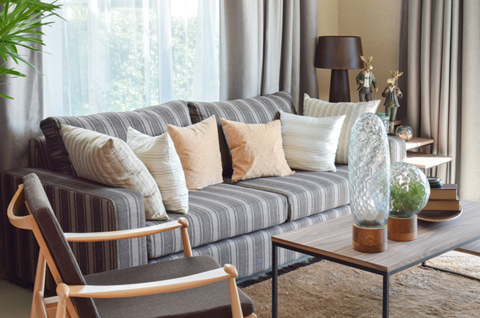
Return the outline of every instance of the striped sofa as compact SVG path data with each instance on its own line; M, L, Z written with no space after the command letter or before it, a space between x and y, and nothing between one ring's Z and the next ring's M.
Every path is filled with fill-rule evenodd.
M102 113L85 116L73 116L51 117L41 121L41 126L44 136L29 140L30 167L5 172L0 177L2 210L6 211L7 205L25 175L34 172L39 176L64 232L84 232L122 230L155 225L166 221L145 221L142 195L131 190L111 187L76 177L61 137L60 124L67 124L126 139L126 132L129 126L146 134L155 136L166 132L167 124L184 127L200 121L212 115L246 123L266 123L276 118L278 110L291 113L292 106L290 94L283 92L266 96L225 102L207 103L176 101L126 112ZM271 269L271 236L350 214L348 186L348 166L337 165L337 172L312 172L298 171L291 176L252 179L235 183L228 181L231 174L231 160L222 130L219 124L220 146L224 171L225 182L189 194L189 212L186 216L190 225L188 229L194 255L212 255L220 264L229 263L236 265L240 279ZM149 237L101 243L72 243L72 249L84 274L88 274L182 257L181 233L171 231ZM11 227L6 217L6 213L2 213L1 226L6 243L7 265L10 280L18 283L33 282L35 273L38 248L31 233ZM404 140L389 136L391 162L403 161L406 153ZM298 253L280 249L279 264L291 262L304 256ZM170 220L185 216L177 213L168 213Z

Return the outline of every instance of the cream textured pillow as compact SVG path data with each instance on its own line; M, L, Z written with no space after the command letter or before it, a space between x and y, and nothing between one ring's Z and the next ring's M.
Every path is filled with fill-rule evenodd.
M304 96L304 115L312 117L326 117L346 115L340 135L336 157L335 164L348 164L348 152L351 130L357 118L364 113L375 113L380 102L380 100L365 102L354 103L348 102L332 103L312 98L311 98L306 93Z
M167 132L159 136L153 137L142 133L129 126L127 133L127 144L132 149L135 154L145 165L155 180L161 193L164 205L167 211L176 212L185 214L188 212L189 204L188 190L186 186L185 176L180 159L175 149L174 143Z
M168 218L162 202L162 197L155 181L143 163L137 157L124 141L118 138L92 131L67 125L61 125L62 130L63 140L72 162L74 168L78 176L87 179L112 186L126 188L139 192L143 196L144 200L146 219L153 220L167 220Z
M280 121L276 120L266 124L247 124L226 120L221 117L223 128L232 158L233 171L232 181L244 180L261 177L282 176L289 175L293 173L287 164L282 146L281 125Z
M218 132L215 116L212 116L203 121L193 125L185 127L179 127L168 125L168 131L174 143L176 149L181 161L185 175L188 190L195 191L210 185L218 184L223 182L221 157L219 145Z
M319 118L296 115L280 111L282 131L283 149L285 153L285 157L290 168L311 171L336 171L335 162L335 157L337 149L338 141L345 115Z

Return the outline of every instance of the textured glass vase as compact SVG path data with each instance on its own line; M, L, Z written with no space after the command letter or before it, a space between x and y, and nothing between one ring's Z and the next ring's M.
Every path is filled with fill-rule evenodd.
M391 165L391 199L390 216L397 218L412 218L424 208L428 201L430 194L430 186L427 178L421 170L415 166L404 162L396 162Z
M390 158L388 140L384 125L382 121L377 115L369 113L365 113L358 118L353 126L350 139L348 161L349 159L349 169L350 203L355 223L358 227L367 228L380 228L384 226L388 219L390 208Z

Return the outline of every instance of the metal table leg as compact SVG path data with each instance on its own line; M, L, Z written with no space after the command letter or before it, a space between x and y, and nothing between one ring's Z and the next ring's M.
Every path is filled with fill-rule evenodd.
M272 318L277 318L278 314L278 260L278 247L273 241L272 243L272 277Z
M389 274L384 274L383 277L383 312L382 317L384 318L388 318L389 316Z

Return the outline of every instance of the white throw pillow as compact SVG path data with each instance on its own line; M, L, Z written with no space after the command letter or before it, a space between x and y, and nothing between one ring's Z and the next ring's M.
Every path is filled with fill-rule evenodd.
M280 110L282 131L283 149L285 153L285 157L290 168L311 171L336 171L335 162L335 157L342 125L346 115L320 118L302 116L281 112Z
M145 165L155 180L162 195L164 205L167 211L176 212L185 214L188 212L189 204L188 190L186 184L185 176L180 159L177 153L173 142L168 132L156 137L148 136L130 127L129 126L127 134L127 144L132 149L135 154Z
M340 135L336 157L335 164L348 164L348 153L351 130L357 118L365 113L375 113L381 100L377 100L366 102L357 102L359 103L346 102L332 103L312 98L311 98L306 93L304 96L304 115L314 117L326 117L346 115Z
M87 179L112 186L126 188L139 192L144 197L144 202L146 219L153 220L168 220L165 208L162 202L162 197L155 181L143 163L137 157L124 141L118 138L110 136L89 130L66 125L61 125L62 130L63 140L70 157L75 170L78 176Z

